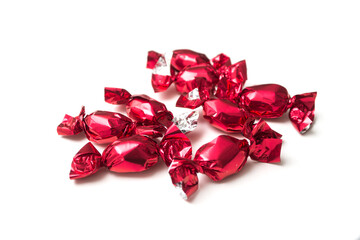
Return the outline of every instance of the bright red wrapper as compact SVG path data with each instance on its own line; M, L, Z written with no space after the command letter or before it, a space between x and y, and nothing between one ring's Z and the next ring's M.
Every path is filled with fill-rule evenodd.
M200 172L205 174L213 180L215 181L219 181L240 171L245 164L249 153L249 143L245 140L240 140L236 138L229 136L225 135L221 135L216 138L210 142L205 144L199 148L195 155L194 161L199 167Z
M210 64L210 61L205 54L199 53L191 50L185 49L179 49L181 50L177 50L173 51L173 55L171 61L171 76L175 76L186 67L198 65L203 63Z
M160 155L167 166L169 166L176 157L182 158L191 159L192 155L192 146L190 141L184 133L182 133L180 129L174 124L172 124L168 129L164 136L159 145L160 151Z
M83 106L80 115L74 118L66 114L63 122L59 125L57 129L59 135L73 135L77 134L82 131L84 131L87 138L92 142L100 144L107 144L112 142L120 138L129 136L135 134L135 123L129 118L119 113L104 111L96 111L88 115L85 115L85 109Z
M276 118L281 117L290 107L290 118L293 124L300 133L306 132L310 127L314 119L315 100L317 93L315 92L298 95L295 96L291 99L285 87L275 84L265 84L245 88L241 93L239 101L241 106L247 109L254 117L263 118Z
M179 191L181 196L186 200L194 193L196 192L198 188L198 184L197 169L192 161L186 158L175 158L172 162L170 166L168 171L171 178L173 184Z
M253 123L255 119L243 108L241 108L236 104L226 99L215 99L213 100L209 100L204 103L203 108L203 115L206 120L208 120L211 125L223 131L228 132L243 132L244 128Z
M71 165L70 178L71 179L77 179L86 177L96 173L101 166L101 155L91 143L89 142L82 148L79 151L74 157Z

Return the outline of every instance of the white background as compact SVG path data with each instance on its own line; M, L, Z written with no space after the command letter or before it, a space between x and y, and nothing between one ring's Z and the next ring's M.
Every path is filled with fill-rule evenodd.
M5 1L0 1L0 56L1 156L0 239L278 239L360 239L360 229L359 84L360 46L359 28L360 16L357 1L265 1L180 1L172 3L168 1ZM247 59L249 84L278 83L284 85L291 95L314 91L318 92L316 103L316 120L312 129L304 137L297 133L286 116L269 122L270 127L283 134L282 164L266 164L249 161L240 173L219 183L213 183L205 176L200 176L199 190L188 203L180 198L171 183L165 166L162 162L149 171L136 174L118 174L101 171L90 178L75 182L68 179L72 157L87 141L83 135L71 139L56 135L56 128L65 114L77 115L82 105L86 105L87 113L97 110L117 111L122 109L103 102L103 90L105 86L125 88L134 94L145 93L166 103L176 113L174 105L178 95L172 87L167 93L153 94L150 82L150 72L145 69L147 50L168 51L185 47L204 53L210 58L222 52L230 56L234 62ZM189 135L195 150L220 134L201 119L198 129Z

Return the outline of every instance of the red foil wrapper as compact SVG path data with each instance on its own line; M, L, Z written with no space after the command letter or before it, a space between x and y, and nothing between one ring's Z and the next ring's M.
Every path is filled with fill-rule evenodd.
M198 65L202 63L205 63L210 64L210 60L207 58L205 54L199 53L191 50L185 49L179 49L181 50L177 50L173 51L173 55L171 61L171 76L175 76L176 75L182 70L186 67L191 66Z
M187 93L194 89L195 88L199 88L199 80L196 79L201 79L205 80L208 84L209 89L212 89L214 85L218 82L219 78L215 69L209 64L198 64L200 65L191 66L187 67L180 72L179 73L176 78L175 82L177 91L181 93Z
M168 89L172 82L172 80L171 76L167 75L152 74L152 81L151 79L152 86L154 90L154 92L162 92Z
M280 156L282 143L281 139L282 135L271 129L269 125L262 119L254 126L254 127L251 133L250 141L251 141L249 152L251 159L262 162L271 163L276 163L281 161Z
M299 95L295 95L291 100L292 101L291 106L289 113L289 117L292 123L297 130L301 133L305 133L310 127L314 120L315 102L315 101L317 94L316 92L310 92L312 93L307 93Z
M243 60L239 62L228 67L224 67L220 68L219 73L220 74L219 81L215 95L219 98L229 99L230 100L236 102L239 94L240 94L245 83L247 79L247 73L246 62L247 61Z
M203 78L196 78L197 84L198 87L193 89L189 93L180 95L179 99L177 101L176 106L179 107L194 109L200 106L207 100L210 98L211 92L210 94L211 88L211 84L210 84Z
M192 155L192 146L190 141L184 133L182 133L180 129L174 124L172 124L168 129L160 143L159 151L161 157L167 166L171 166L170 165L176 157L182 158L191 159Z
M77 134L83 130L89 141L94 142L100 144L107 144L112 142L120 138L129 136L135 134L135 123L129 118L119 113L104 111L97 111L88 115L85 115L85 109L83 106L80 113L80 115L74 118L66 114L62 123L58 126L57 130L59 135L73 135Z
M236 138L230 136L224 135L220 135L212 141L203 145L203 146L199 148L195 155L194 161L199 167L200 172L205 174L213 180L215 181L219 181L227 177L240 171L245 164L249 153L249 143L245 140L240 140Z
M169 125L173 117L172 112L168 111L165 105L157 100L153 99L146 95L136 95L131 97L130 101L126 104L126 109L128 116L137 121L146 125L155 125L162 124L166 126Z
M240 95L240 105L247 109L254 117L265 118L277 118L281 116L290 108L289 116L296 129L301 133L306 132L310 127L314 119L315 100L317 93L315 92L298 95L294 96L291 100L286 88L276 84L265 84L245 88Z
M80 149L78 153L74 156L71 166L70 177L70 179L77 179L86 177L93 174L98 171L101 165L101 155L91 143L87 143L84 147Z
M146 95L130 95L130 96L123 94L126 90L117 87L116 91L113 90L112 92L120 94L118 96L114 96L120 104L126 103L126 110L129 117L130 117L142 125L157 125L162 124L166 126L171 124L171 119L172 121L173 116L171 112L167 110L166 106L162 103L154 99L153 99ZM105 88L105 94L108 89L115 89L113 88Z
M240 98L240 105L244 106L254 117L265 118L277 118L283 115L287 108L288 110L290 97L286 88L276 84L266 84L262 85L258 85L245 88L242 92Z
M82 107L80 112L78 116L74 117L73 117L69 115L65 114L63 121L58 125L57 130L58 135L68 136L75 135L83 131L82 120L83 117L85 113L85 109L86 108Z
M87 137L90 141L95 142L99 144L107 144L112 142L120 138L130 136L135 133L135 125L131 119L119 113L104 111L97 111L84 117L83 122L83 128Z
M146 136L153 138L155 138L162 137L165 132L166 132L166 128L162 125L138 125L136 128L136 134Z
M226 99L215 99L213 100L209 100L204 103L203 108L203 115L206 120L208 120L211 125L223 131L228 132L242 132L244 128L253 123L255 119L252 117L250 115L245 109L241 108L236 104Z
M191 160L184 158L175 158L172 162L170 166L168 171L171 178L173 184L179 191L181 196L186 200L195 192L196 192L198 188L198 184L197 169L194 165L194 164Z
M131 95L127 90L119 88L114 88L106 87L105 90L105 100L107 103L119 105L122 104L126 104L129 100L131 96Z
M217 70L218 70L224 67L229 67L231 65L231 61L230 57L229 57L226 55L222 53L218 55L212 59L213 67Z
M149 69L154 69L160 57L164 57L163 55L154 51L150 51L149 50L147 59L147 63L146 67Z
M158 146L156 142L150 138L145 136L135 135L130 137L120 139L114 142L107 147L104 151L102 157L102 164L107 167L110 171L117 172L140 172L148 169L157 163L159 155Z

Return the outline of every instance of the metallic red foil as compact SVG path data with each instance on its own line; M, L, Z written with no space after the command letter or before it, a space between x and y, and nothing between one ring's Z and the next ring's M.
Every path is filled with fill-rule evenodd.
M213 88L214 85L218 83L219 78L217 73L215 69L209 64L203 63L204 64L199 64L194 66L190 66L185 68L180 72L178 74L175 81L177 91L181 93L187 93L194 89L199 87L199 81L196 79L203 79L208 82L208 84L209 88Z
M171 76L167 75L152 74L152 81L151 79L152 86L154 90L154 92L162 92L168 89L172 82Z
M240 140L236 138L229 136L225 135L221 135L216 138L210 142L205 144L199 148L195 155L194 163L198 165L200 172L205 174L213 180L215 181L219 181L227 177L240 171L245 164L249 153L249 145L247 140Z
M57 130L58 135L68 136L75 135L83 131L82 124L82 118L85 113L85 109L83 106L78 116L74 117L73 117L69 115L65 114L63 121L58 125Z
M197 169L192 161L186 158L175 158L172 162L170 166L168 171L172 181L173 185L180 191L180 195L186 200L195 192L196 192L198 188L198 184Z
M291 100L291 107L289 113L289 117L292 123L297 130L301 133L305 133L310 127L314 120L315 103L316 95L317 97L317 92L310 92L312 93L307 93L299 95L295 95Z
M263 85L258 85L245 88L242 92L240 98L240 104L248 110L254 117L265 118L277 118L283 115L286 110L288 109L290 101L290 97L286 88L276 84L265 84Z
M179 107L194 109L202 105L205 101L209 99L211 94L210 95L211 88L210 84L203 78L196 78L197 84L198 87L193 89L189 93L180 95L179 99L177 101L176 106Z
M210 60L207 58L205 54L199 53L191 50L185 49L179 49L181 50L177 50L173 51L173 53L171 61L171 76L175 76L176 75L182 70L186 67L190 66L194 66L199 64L204 63L210 64Z
M215 95L219 98L228 99L232 101L236 102L239 94L240 94L245 83L247 79L247 73L246 62L247 61L243 60L239 62L232 65L228 67L224 67L220 68L219 73L219 83L218 83Z
M148 169L157 163L159 155L158 146L156 142L149 137L137 135L133 135L133 136L125 138L120 139L114 142L107 147L104 151L102 157L102 164L107 167L110 171L117 172L140 172Z
M269 125L262 119L257 123L254 127L251 133L250 141L251 141L249 152L251 159L262 162L271 163L276 163L281 161L280 156L282 143L281 139L282 135L271 129Z
M147 63L146 67L149 69L154 69L160 57L163 57L163 55L154 51L150 51L149 50L147 59Z
M131 95L127 90L119 88L115 88L105 87L105 102L112 104L118 104L116 105L124 104L128 102L131 96Z
M86 177L93 174L98 171L101 165L101 155L91 143L89 142L82 148L79 151L74 157L71 165L70 178L71 179L77 179Z
M159 151L161 157L167 166L169 166L176 157L191 159L192 155L192 146L190 141L184 133L182 133L180 129L174 124L172 124L168 129L160 143Z
M164 126L159 124L160 125L137 125L136 128L136 134L146 136L153 138L155 138L162 137L166 131L166 129Z
M90 141L95 142L99 144L107 144L112 142L120 138L129 136L135 134L135 125L131 119L119 113L104 111L97 111L85 116L83 120L83 128L87 137Z
M236 104L226 99L215 99L213 100L209 100L204 103L203 108L203 117L208 120L210 124L219 129L226 132L241 132L244 128L253 123L255 119L252 117L250 115L245 109L241 108Z
M153 99L146 95L133 95L130 100L126 105L126 109L128 116L140 123L144 125L157 125L160 123L166 125L170 123L173 116L171 112L167 110L166 106L162 103L154 99Z
M229 67L231 65L231 61L230 57L229 57L226 55L222 53L218 55L212 59L213 67L217 70L218 70L223 67Z

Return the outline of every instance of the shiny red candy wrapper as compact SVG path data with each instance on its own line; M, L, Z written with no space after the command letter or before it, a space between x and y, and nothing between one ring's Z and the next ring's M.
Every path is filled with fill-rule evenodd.
M157 100L153 99L146 95L136 95L132 96L126 106L126 110L129 117L130 117L138 122L148 125L156 125L160 123L166 125L173 117L172 112L168 111L165 105Z
M215 99L213 100L209 100L204 103L203 108L203 115L206 120L208 120L211 125L223 131L228 132L242 132L245 127L250 124L254 123L254 118L243 108L241 108L236 104L226 99Z
M172 78L168 75L166 75L152 74L152 81L151 79L152 86L155 92L160 92L164 91L168 89L172 82Z
M309 128L314 119L314 112L316 92L297 95L291 99L286 88L276 84L263 84L265 85L260 85L248 87L243 90L240 96L240 105L247 109L254 117L265 118L277 118L281 116L290 108L290 112L289 116L293 124L300 133L306 132Z
M292 100L292 106L289 113L289 117L292 123L297 130L301 133L305 133L310 127L314 120L315 103L315 99L317 95L316 91L311 93L307 93L299 95L295 95L291 100Z
M148 54L147 63L146 67L149 69L154 69L159 59L159 58L163 57L163 55L154 51L149 51Z
M179 191L181 196L186 200L195 192L196 192L198 188L198 184L197 169L192 161L188 159L184 158L175 158L172 162L170 166L168 171L171 178L173 184Z
M164 136L159 145L160 153L160 155L167 166L169 166L173 162L174 158L182 158L191 159L192 155L192 146L190 141L185 134L181 132L179 128L174 124L172 124L168 129Z
M199 166L200 172L205 174L213 180L215 181L219 181L227 177L240 171L245 164L249 153L249 146L247 140L240 140L236 138L230 136L224 135L220 135L212 141L203 145L203 146L199 148L195 155L194 162Z
M174 50L169 67L167 56L153 51L148 52L146 68L152 69L151 83L155 92L166 91L173 82L177 90L181 94L175 106L193 109L203 106L203 117L214 127L228 133L241 133L248 139L238 139L232 136L222 135L203 145L196 152L192 161L192 145L185 133L191 132L196 128L199 115L197 111L182 114L174 117L164 104L146 95L131 95L127 90L120 88L105 88L105 101L110 104L125 105L128 117L117 112L99 111L86 115L84 106L77 117L66 115L57 128L58 135L68 136L75 135L83 131L90 141L100 144L109 144L101 155L92 143L88 143L74 156L71 166L70 179L84 178L93 174L103 167L114 172L123 173L144 171L155 165L160 156L167 166L171 181L183 198L187 199L198 190L198 173L203 173L215 181L219 181L240 171L249 157L253 160L268 163L277 163L281 161L282 135L271 129L264 119L280 117L289 110L289 118L296 129L301 133L307 132L314 120L316 92L302 94L291 97L285 87L275 84L265 84L243 88L247 79L247 68L245 59L232 65L231 58L222 53L209 60L206 55L187 49ZM153 139L162 137L159 144Z
M119 113L104 111L97 111L84 117L83 124L84 130L87 137L90 141L100 144L107 144L112 142L120 138L132 135L134 134L135 126L131 119Z
M260 120L254 127L251 132L250 140L251 142L249 150L249 154L252 159L257 161L271 163L275 163L280 162L280 156L282 143L281 139L282 135L271 129L267 123L261 118Z
M131 96L131 95L127 90L119 88L112 88L106 87L105 90L105 100L107 103L119 105L122 104L126 104L130 98Z
M101 155L91 143L87 143L74 157L71 165L70 178L71 179L77 179L86 177L91 175L98 171L101 165Z
M185 68L180 72L178 74L175 81L177 91L181 93L187 93L194 89L199 87L199 82L196 80L200 78L204 80L208 83L209 88L213 88L217 83L219 80L218 75L215 69L209 64L207 64L203 63L198 65L190 66Z
M99 144L107 144L112 142L120 138L132 135L135 133L135 125L131 119L119 113L104 111L97 111L88 115L85 115L85 111L83 106L80 115L74 118L66 114L62 123L58 126L57 130L59 135L74 135L84 130L86 136L88 140Z
M117 172L140 172L148 169L157 163L159 158L158 146L156 142L150 138L143 136L135 135L130 137L117 140L108 146L104 151L102 157L102 161L103 165L107 167L110 171Z
M173 53L171 61L171 76L175 76L176 75L182 70L186 67L191 66L198 65L203 63L210 64L210 61L205 54L199 53L191 50L185 49L179 49L181 50L177 50L173 51Z

